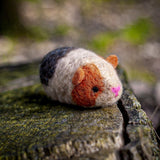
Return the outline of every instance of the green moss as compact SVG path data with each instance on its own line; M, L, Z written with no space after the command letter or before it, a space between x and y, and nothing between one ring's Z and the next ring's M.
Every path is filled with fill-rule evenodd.
M50 100L45 94L40 83L27 87L2 93L0 93L0 127L0 159L17 159L17 157L20 159L45 159L49 158L56 159L68 159L75 158L82 155L87 157L94 153L101 154L100 151L105 150L104 159L112 153L118 152L122 139L121 136L123 121L122 115L116 104L105 108L87 109L83 109L76 106L64 104ZM150 133L150 129L144 129L141 126L148 124L144 122L148 120L140 108L139 104L133 101L137 100L132 96L132 92L124 90L124 96L122 96L123 105L128 109L126 109L130 121L136 122L128 124L127 129L132 146L136 148L140 144L135 144L135 142L144 142L143 140L147 140L146 146L150 149L155 149L155 155L152 156L158 156L158 152L156 149L157 144L153 137L153 143L151 143ZM143 129L141 135L146 135L141 139L138 137L139 133L132 130L139 131L135 127ZM120 75L124 73L119 70ZM129 144L124 147L130 146ZM138 126L138 124L142 125Z
M64 119L64 115L60 113L63 109L58 109L59 106L57 104L57 108L56 113L53 113L50 109L56 104L52 104L50 100L43 94L42 89L39 85L39 84L36 85L31 87L25 88L10 92L6 92L5 94L1 94L0 97L1 105L0 103L1 131L0 135L1 137L0 146L3 146L1 151L0 152L4 154L9 149L11 153L12 144L16 147L15 145L18 145L18 143L26 144L27 145L31 140L34 135L34 142L36 143L39 139L43 140L43 144L48 136L48 132L52 132L50 127L54 126L55 127L60 123L61 123L63 127L63 122L60 122ZM61 115L61 119L60 116L57 122L56 118L56 114ZM16 138L15 136L18 132L18 136ZM40 126L44 123L44 127ZM13 152L14 153L16 149L17 148L15 148ZM65 129L65 126L62 128ZM8 144L8 140L10 141Z
M125 27L121 32L121 37L125 40L133 44L141 44L145 42L149 38L151 34L153 29L153 25L151 21L147 18L141 18L139 19L132 24L128 26Z
M4 86L5 85L9 82L19 78L26 77L32 75L38 75L38 70L39 62L36 62L38 63L24 65L16 66L8 66L1 68L0 69L0 86Z
M120 136L119 133L122 123L122 117L120 112L116 106L114 106L102 109L83 109L76 106L69 105L65 104L61 104L57 102L52 101L46 97L40 84L37 84L32 86L27 87L16 90L6 92L0 95L0 138L1 136L0 145L0 159L2 155L3 156L11 158L12 156L19 155L27 156L31 156L34 158L37 154L38 157L43 159L46 153L43 151L46 149L51 151L56 156L61 157L61 159L66 159L67 156L71 156L80 152L85 153L87 147L90 151L90 147L101 148L105 148L105 144L109 141L111 148L116 148L117 144L115 143L116 139ZM112 135L115 137L114 141L110 140ZM76 147L78 142L79 146L77 149ZM109 131L114 129L113 133ZM75 147L77 151L75 153Z

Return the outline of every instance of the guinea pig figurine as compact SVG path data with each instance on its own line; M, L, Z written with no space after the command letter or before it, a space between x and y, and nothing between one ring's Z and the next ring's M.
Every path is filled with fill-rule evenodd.
M47 54L43 59L40 66L40 79L46 93L52 99L64 103L72 104L84 107L99 107L99 106L103 107L111 105L120 99L123 89L121 82L117 74L115 69L118 64L118 60L116 56L112 55L105 59L88 50L80 48L66 47L62 47L64 48L59 48L52 51Z

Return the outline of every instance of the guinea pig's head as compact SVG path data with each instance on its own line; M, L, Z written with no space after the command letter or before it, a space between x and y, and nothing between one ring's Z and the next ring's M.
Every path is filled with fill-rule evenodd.
M73 87L74 85L72 92L72 98L75 104L85 107L96 107L100 106L103 107L108 106L113 104L120 99L121 95L122 95L123 89L121 82L115 70L118 64L118 58L114 55L110 55L106 60L105 62L103 59L101 64L97 66L96 64L92 63L90 63L78 68L73 77L72 81Z

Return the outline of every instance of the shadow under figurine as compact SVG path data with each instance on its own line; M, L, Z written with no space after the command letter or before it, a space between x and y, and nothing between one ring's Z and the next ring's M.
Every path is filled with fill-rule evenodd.
M95 107L105 107L113 104L119 100L122 94L123 90L122 84L117 74L115 69L118 64L118 58L114 55L109 56L105 59L88 50L80 48L66 47L62 47L64 48L59 48L52 51L47 54L43 59L40 66L40 79L46 93L51 99L56 100L63 103L72 104L88 108Z

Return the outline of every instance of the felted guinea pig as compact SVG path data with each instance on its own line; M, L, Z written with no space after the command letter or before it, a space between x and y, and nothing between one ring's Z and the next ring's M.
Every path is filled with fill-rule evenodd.
M64 48L59 48L52 51L47 54L43 59L40 66L40 79L46 93L52 99L64 103L72 104L84 107L96 107L100 106L103 107L111 105L120 99L123 89L122 84L117 74L115 69L118 64L118 59L114 54L105 59L88 50L80 48L66 47L62 47Z

